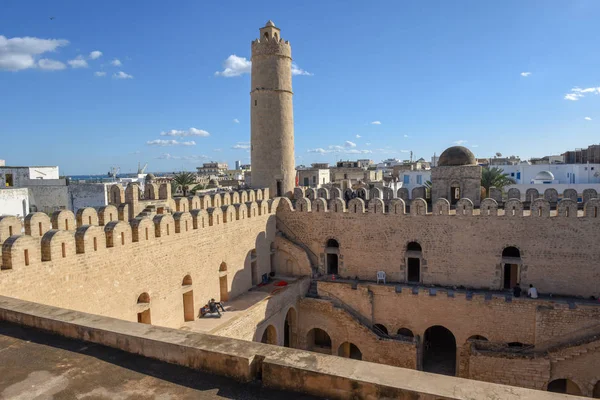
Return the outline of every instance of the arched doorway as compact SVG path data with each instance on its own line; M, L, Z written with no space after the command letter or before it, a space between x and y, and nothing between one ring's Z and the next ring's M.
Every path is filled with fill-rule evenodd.
M561 393L573 395L577 395L581 396L583 394L577 384L572 381L568 379L557 379L552 381L548 385L547 390L548 392Z
M284 346L293 348L297 347L297 312L292 306L288 311L284 323Z
M195 317L194 312L194 305L192 285L192 279L190 275L186 275L183 280L182 284L183 298L184 321L193 321Z
M373 326L373 330L380 336L388 336L389 333L387 328L382 324L374 324Z
M137 317L138 323L151 324L150 305L150 297L148 293L144 292L138 296L137 302L138 306L138 310Z
M398 328L397 334L403 336L407 337L414 338L414 334L410 329L406 328L400 328L399 330Z
M521 261L520 250L513 246L504 248L502 254L503 276L503 280L502 289L513 289L520 280L520 269Z
M267 344L277 345L277 333L275 328L273 325L269 325L265 330L263 333L262 337L261 342Z
M600 398L600 381L598 381L595 385L593 390L593 394L592 397L595 398Z
M340 346L338 350L338 356L349 358L357 360L362 360L362 353L358 347L354 344L349 342L345 342L340 345Z
M313 328L308 332L307 337L307 342L309 350L325 354L331 354L332 347L331 338L327 332L319 328Z
M456 341L454 336L450 330L442 326L437 325L429 328L425 331L423 343L423 371L453 376L456 374Z
M450 200L451 205L455 205L461 197L461 195L460 184L457 182L455 182L451 184L450 191L451 191L450 195L451 201Z
M328 239L325 250L326 256L326 260L327 274L333 274L338 275L339 251L339 243L334 239Z
M220 300L221 302L228 301L228 292L227 269L227 264L224 262L222 262L219 269L219 274Z
M406 251L406 257L407 273L406 278L407 282L419 283L421 280L420 270L422 257L422 250L421 245L417 242L411 242L407 244Z

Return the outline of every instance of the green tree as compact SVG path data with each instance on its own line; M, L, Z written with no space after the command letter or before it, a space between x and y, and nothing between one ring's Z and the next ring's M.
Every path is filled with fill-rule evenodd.
M206 187L202 184L197 184L197 185L193 187L190 191L191 194L194 195L195 195L198 190L202 190Z
M196 174L191 172L181 172L174 175L172 182L172 189L176 189L177 187L181 187L183 192L183 196L186 197L188 193L189 187L190 185L194 185L196 182Z
M503 190L506 186L517 183L515 180L504 173L503 169L496 167L488 168L490 167L484 167L482 170L481 186L485 188L486 192L489 197L489 191L490 187L495 187L498 189Z

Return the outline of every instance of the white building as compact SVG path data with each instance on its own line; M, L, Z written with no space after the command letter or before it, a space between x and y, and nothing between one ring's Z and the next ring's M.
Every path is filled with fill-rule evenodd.
M534 184L541 179L537 179L539 173L545 171L551 173L554 179L547 183L562 184L596 184L600 183L600 164L536 164L532 165L526 162L523 162L517 165L504 165L499 167L509 176L515 180L517 184ZM550 181L546 176L544 181Z
M13 215L23 219L29 212L29 194L27 188L0 188L0 216L7 215Z

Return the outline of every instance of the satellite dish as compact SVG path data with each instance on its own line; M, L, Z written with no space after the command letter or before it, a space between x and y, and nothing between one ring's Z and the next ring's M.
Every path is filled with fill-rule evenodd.
M497 152L496 155L498 157L502 157L502 154L499 152Z

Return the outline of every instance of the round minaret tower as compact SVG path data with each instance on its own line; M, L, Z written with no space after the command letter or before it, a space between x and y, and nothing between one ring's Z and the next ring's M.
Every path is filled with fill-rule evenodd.
M292 195L295 185L294 133L292 90L291 49L289 42L281 39L280 31L271 20L260 30L260 38L252 41L251 106L251 185L255 188L269 188L270 197Z

